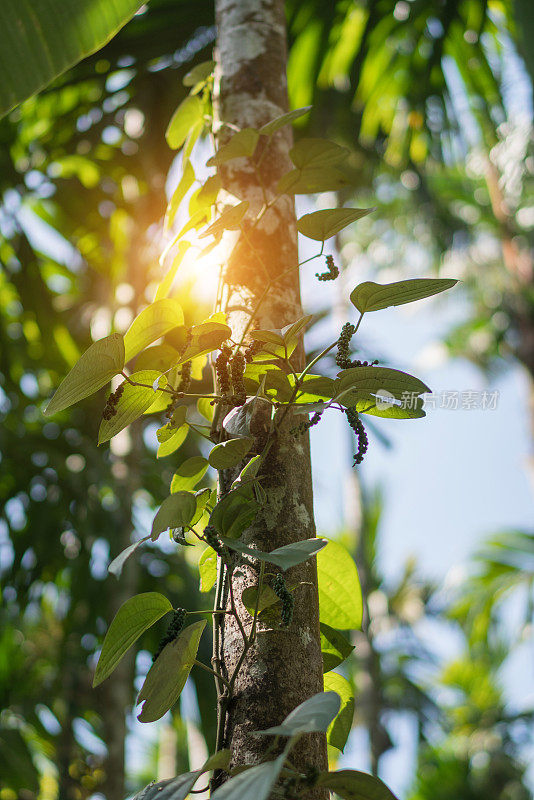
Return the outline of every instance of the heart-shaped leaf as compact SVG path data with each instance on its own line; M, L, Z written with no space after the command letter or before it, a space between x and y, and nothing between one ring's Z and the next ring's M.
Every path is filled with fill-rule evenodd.
M321 773L316 785L333 792L344 800L397 800L397 798L380 779L365 773L353 770L342 770L334 772Z
M321 644L321 649L323 660L323 672L327 672L335 668L351 655L354 648L340 632L325 623L320 622Z
M341 544L330 540L325 548L318 554L317 561L319 596L320 620L331 627L345 630L361 628L363 606L361 590L356 565L349 552Z
M114 436L137 419L154 404L158 395L151 386L155 382L163 386L167 379L155 370L143 370L130 375L130 381L145 384L147 386L136 386L127 381L122 382L123 390L119 400L115 407L115 413L111 418L102 420L99 430L98 444L108 441Z
M270 136L286 125L306 114L311 110L312 106L308 106L290 111L272 120L259 128L259 133L266 136Z
M174 113L167 128L165 136L168 146L172 149L179 149L185 141L188 135L193 128L202 122L203 118L203 105L199 97L193 95L185 98L180 104Z
M315 555L328 544L326 540L320 539L312 539L304 540L280 547L268 553L245 545L240 542L225 537L221 537L224 544L233 550L252 557L259 560L275 564L285 571L291 567L301 563Z
M217 575L217 554L211 547L207 547L202 553L199 560L200 590L203 593L209 592L213 587L216 581Z
M147 675L137 699L137 704L145 701L141 712L137 718L142 722L152 722L161 718L167 711L171 709L181 693L196 659L201 636L206 624L204 619L185 628L175 640L166 645L152 666Z
M457 284L457 280L451 279L428 279L422 278L401 281L385 284L379 284L372 282L365 282L356 287L350 295L350 299L353 305L362 313L384 309L391 306L396 306L417 301L441 293Z
M339 208L335 209L326 209L306 214L297 221L297 225L298 231L309 238L320 241L324 241L333 236L352 223L374 211L374 208L364 209Z
M184 322L183 312L179 303L171 298L163 298L149 305L137 316L124 336L125 358L126 363L150 344L176 327L183 326Z
M157 592L149 592L134 596L125 602L118 611L109 628L105 638L93 681L93 686L97 686L108 677L133 643L150 627L165 614L172 610L172 605L167 598Z
M170 528L176 528L185 527L189 525L196 511L197 505L196 499L193 493L185 491L179 491L172 494L164 500L153 521L151 533L151 538L154 542L162 532Z
M44 412L45 416L49 416L63 410L97 391L109 382L114 376L122 371L125 361L125 349L123 337L119 334L113 334L94 343L86 350L61 383Z
M354 714L355 702L353 690L351 685L347 679L338 673L334 672L328 672L324 677L324 685L325 691L333 691L340 696L341 706L339 712L329 726L327 732L327 743L343 752L352 727Z
M209 464L217 470L221 470L228 469L237 465L245 456L250 450L254 442L253 437L241 437L228 440L217 445L212 449L208 457Z
M251 157L255 151L259 137L258 131L252 128L246 128L237 132L223 145L219 149L216 154L207 161L207 166L216 166L236 158Z
M193 456L182 463L178 468L172 479L170 490L172 494L181 490L189 490L194 488L204 475L208 468L208 461L204 458L200 456Z

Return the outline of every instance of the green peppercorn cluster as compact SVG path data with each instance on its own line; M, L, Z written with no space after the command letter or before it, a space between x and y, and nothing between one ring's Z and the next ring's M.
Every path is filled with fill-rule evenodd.
M358 447L357 451L354 455L354 462L353 466L359 465L362 461L368 449L368 438L363 424L357 411L353 408L346 408L345 411L349 424L353 431L357 439Z
M339 269L334 263L333 256L327 254L326 259L326 263L327 271L322 273L316 273L316 277L317 277L319 281L331 281L336 279L339 275Z
M238 350L232 357L229 362L230 368L233 391L232 401L236 406L243 405L246 401L246 392L243 377L246 363L244 355Z
M114 393L110 394L108 398L102 414L103 419L107 421L111 419L117 412L117 406L120 399L124 391L124 382L118 386L118 387Z
M294 605L294 598L291 592L287 588L282 573L278 573L275 578L272 585L272 589L282 602L281 619L283 625L287 627L292 621Z
M174 611L171 621L165 634L161 640L155 653L154 653L152 661L154 663L161 653L165 646L176 639L182 630L185 621L186 613L186 609L182 608L179 608Z
M318 411L313 414L311 418L302 422L290 429L290 433L296 438L300 437L308 431L312 427L318 424L322 416L323 411Z

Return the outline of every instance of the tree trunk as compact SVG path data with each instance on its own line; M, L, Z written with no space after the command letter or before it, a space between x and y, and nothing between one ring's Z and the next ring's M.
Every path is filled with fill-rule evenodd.
M287 572L287 583L296 583L294 618L289 628L273 628L259 620L257 639L247 655L224 720L219 745L232 747L232 764L256 763L264 757L272 739L254 736L254 732L277 724L301 702L323 689L315 558ZM220 121L219 142L224 142L231 132L226 122L242 128L249 126L256 128L287 111L285 17L283 0L216 0L217 41L216 110ZM285 418L262 468L267 499L252 527L245 532L243 540L265 550L315 536L309 444L305 436L297 440L288 432L296 423L291 412ZM296 223L293 200L285 195L264 215L259 225L239 239L228 262L225 277L227 293L226 308L235 337L242 331L267 283L298 263ZM292 140L289 126L274 136L267 153L261 156L261 184L247 161L234 161L222 174L224 188L250 203L251 215L255 216L267 198L272 197L277 179L291 168L288 153ZM279 328L301 317L298 268L275 283L256 317L258 328ZM235 620L226 614L219 630L221 669L231 675L242 653L243 641ZM305 736L291 758L301 769L310 764L322 770L328 768L325 735ZM240 600L244 588L257 585L258 575L251 565L237 558L231 583L238 611L249 631L251 619ZM302 347L294 365L303 364ZM309 797L323 797L323 792L313 792ZM226 606L231 605L227 586Z

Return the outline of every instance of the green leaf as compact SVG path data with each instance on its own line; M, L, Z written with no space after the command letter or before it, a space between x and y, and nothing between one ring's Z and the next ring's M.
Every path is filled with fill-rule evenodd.
M339 711L340 705L340 697L334 692L322 692L313 696L295 708L280 725L256 732L259 734L270 735L292 736L304 733L315 732L326 732L328 727Z
M151 343L163 336L173 329L184 325L184 318L182 308L176 300L169 298L163 298L147 306L136 318L130 326L124 337L125 357L126 363Z
M210 517L210 522L220 534L226 537L234 539L238 538L243 532L247 528L252 524L259 510L259 504L246 496L245 489L240 489L232 491L220 499L216 505Z
M348 630L361 628L363 605L360 584L355 563L349 552L340 543L330 540L327 545L318 555L317 560L319 595L320 620L331 627Z
M346 659L350 656L354 648L340 632L321 621L320 625L321 639L321 649L323 660L323 672L328 672L338 666Z
M156 783L152 782L141 791L134 796L133 800L186 800L199 777L206 772L216 769L222 769L227 770L230 762L231 754L229 750L221 750L209 757L201 769L189 772L173 778Z
M308 106L290 111L272 120L259 128L259 133L266 136L271 136L281 128L306 114L311 110L312 106Z
M353 184L353 182L346 174L336 167L328 166L323 167L309 167L302 169L294 169L282 176L279 180L276 187L277 192L281 194L285 193L290 195L319 193L329 191L337 191Z
M368 367L356 367L341 371L338 378L334 383L334 391L336 399L343 405L349 407L355 407L359 412L377 415L383 405L383 416L425 416L420 406L415 403L414 414L401 415L404 409L392 410L396 407L388 405L387 399L392 399L402 403L407 396L410 401L431 390L420 379L398 370L373 366ZM374 410L378 402L378 407Z
M320 241L324 241L329 238L335 235L350 224L375 210L374 208L366 209L336 208L338 209L326 209L306 214L297 221L297 227L298 231L309 238Z
M191 200L189 210L190 214L194 213L197 210L207 210L214 204L222 187L222 182L218 173L209 177L193 196Z
M356 287L350 295L351 302L362 314L367 312L380 310L392 306L396 306L412 302L438 294L458 284L456 279L426 279L422 278L401 281L385 284L379 284L372 282L365 282Z
M118 611L107 632L95 673L93 683L94 687L103 682L113 671L132 644L150 627L158 620L172 609L172 605L167 598L157 592L149 592L134 596L125 602Z
M172 225L179 207L185 195L192 185L195 180L195 174L191 163L188 159L183 167L182 175L178 184L174 191L167 208L164 225L167 231Z
M207 486L195 492L196 504L196 511L189 525L192 527L198 523L206 512L206 508L211 498L211 491Z
M228 780L213 793L212 800L267 800L273 787L277 781L287 755L283 753L274 761L268 761L249 768Z
M206 81L208 77L212 74L215 64L214 60L208 60L197 65L187 72L183 79L184 86L189 87L195 87L198 83Z
M225 230L235 230L239 229L241 223L248 209L249 205L249 201L243 201L226 209L215 222L199 235L199 239L211 235L218 236L222 235Z
M301 563L315 555L323 548L327 545L327 541L322 539L309 539L300 541L277 548L269 553L253 548L231 539L221 536L223 543L231 549L237 552L248 555L258 560L275 564L285 571L291 567Z
M174 113L170 121L165 135L168 146L172 149L177 149L182 146L191 130L203 121L203 105L200 99L196 96L187 96L180 104Z
M209 464L217 470L221 470L228 469L235 466L242 461L245 456L250 450L254 442L253 437L242 437L228 440L217 445L212 449L208 457Z
M173 476L170 489L172 494L180 490L189 490L194 488L204 475L208 467L208 461L204 458L200 456L193 456L182 463Z
M181 693L196 659L201 636L206 624L204 619L185 628L174 641L166 645L152 666L147 675L137 699L137 704L145 700L141 713L137 716L140 722L152 722L161 718L167 711L171 709Z
M115 408L117 412L109 419L103 419L99 429L98 444L108 441L114 436L141 416L158 398L158 393L152 388L152 384L159 379L163 386L167 381L159 372L152 370L143 370L130 376L130 380L149 385L147 386L133 386L128 381L123 381L124 390Z
M117 374L123 370L125 361L125 349L123 337L119 334L113 334L94 343L86 350L61 383L44 412L44 416L50 416L62 410L92 394L104 386Z
M229 139L227 143L221 146L215 155L210 158L207 162L207 166L214 166L219 165L235 158L250 157L254 154L259 138L259 132L252 128L246 128L237 132Z
M182 445L186 438L189 430L189 425L185 424L178 428L171 438L159 445L157 453L157 459L162 458L172 454Z
M397 800L397 798L380 779L365 773L353 770L342 770L334 772L321 773L316 785L333 792L344 800Z
M260 614L268 608L280 603L280 598L268 584L263 584L258 602L258 614ZM243 604L252 617L255 611L258 591L256 586L248 586L243 592L241 597Z
M167 297L170 291L179 267L183 260L186 253L190 247L190 243L186 241L183 241L179 243L175 256L174 257L171 266L160 283L155 293L154 301L158 301Z
M107 0L68 0L34 0L22 3L6 0L0 3L0 29L2 33L0 52L0 72L4 77L0 84L0 116L45 87L68 69L105 45L132 17L142 5L141 0L116 0L112 3Z
M347 149L331 141L318 138L303 138L298 141L290 151L289 155L295 167L300 169L332 166L346 159L349 153Z
M335 718L331 723L327 731L327 743L343 752L349 735L351 730L354 715L355 701L352 687L347 679L338 673L330 672L324 675L324 685L325 691L334 691L339 695L341 702L341 706L339 712Z
M193 493L184 491L180 491L170 495L164 500L153 521L151 533L151 538L154 542L162 532L170 528L176 528L185 527L189 525L196 511L197 505L196 499Z
M124 565L126 561L138 547L150 538L150 536L146 536L126 548L108 564L108 572L118 578L120 577Z
M209 545L202 553L199 560L200 586L200 590L203 594L209 592L213 587L216 581L217 575L217 554Z

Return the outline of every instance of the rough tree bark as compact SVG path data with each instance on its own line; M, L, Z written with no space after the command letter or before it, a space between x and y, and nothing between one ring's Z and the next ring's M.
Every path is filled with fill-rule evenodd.
M260 622L256 639L239 674L225 721L222 744L232 748L232 764L257 763L265 754L266 749L272 742L269 737L255 737L253 732L278 723L301 702L323 689L316 564L314 559L287 572L287 582L298 582L293 621L289 629L274 629ZM216 0L217 43L216 110L220 125L217 140L224 141L231 131L226 124L257 127L287 111L286 60L286 32L283 0ZM252 527L243 536L244 541L268 550L315 535L309 445L305 437L296 440L288 431L296 422L288 414L262 468L267 499ZM260 224L239 240L228 262L225 276L226 306L234 333L242 331L250 315L242 309L253 310L267 283L298 262L296 221L293 200L285 196L265 214ZM223 173L224 188L249 202L252 217L261 209L265 198L272 197L277 179L291 168L288 153L292 140L289 126L276 134L261 161L261 184L245 161L235 161ZM257 316L257 328L280 328L302 316L297 268L275 284ZM220 625L220 657L222 671L231 674L241 656L243 645L241 634L230 615L223 615L227 620ZM305 736L294 752L293 762L302 768L309 764L322 769L328 768L325 735ZM231 583L239 612L250 628L251 621L240 600L244 588L257 584L258 576L250 563L237 559ZM230 607L228 585L223 600ZM322 792L312 792L309 797L324 797ZM303 352L296 356L302 366Z

